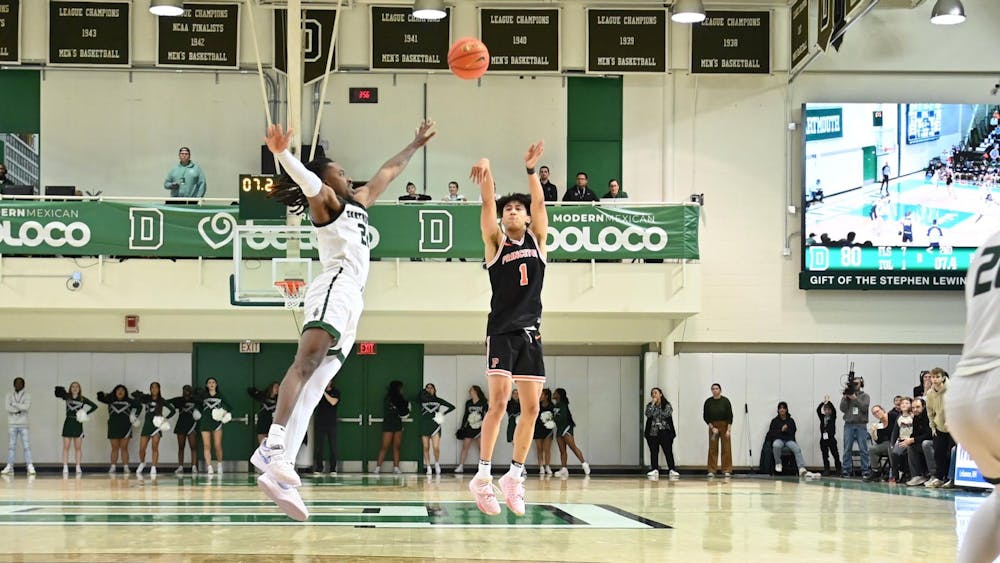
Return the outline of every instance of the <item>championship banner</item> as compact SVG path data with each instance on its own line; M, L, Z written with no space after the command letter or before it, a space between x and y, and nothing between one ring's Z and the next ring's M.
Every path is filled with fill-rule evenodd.
M199 257L220 258L232 257L232 246L239 218L233 206L179 206L88 201L82 202L0 202L0 254L27 256L114 256L191 258ZM694 204L635 208L558 206L548 207L549 225L547 241L550 259L699 259L698 226L700 208ZM471 205L412 205L378 205L370 209L369 244L373 258L483 258L484 252L479 225L480 207ZM280 235L269 234L245 240L243 256L249 258L273 258L285 256L286 242ZM303 244L302 255L316 257L315 244Z

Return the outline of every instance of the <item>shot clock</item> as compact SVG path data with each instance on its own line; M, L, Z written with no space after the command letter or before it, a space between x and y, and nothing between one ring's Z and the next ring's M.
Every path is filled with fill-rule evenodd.
M273 187L275 182L275 176L251 174L240 174L239 179L238 191L239 195L239 214L241 221L268 219L283 219L286 214L286 207L266 196Z

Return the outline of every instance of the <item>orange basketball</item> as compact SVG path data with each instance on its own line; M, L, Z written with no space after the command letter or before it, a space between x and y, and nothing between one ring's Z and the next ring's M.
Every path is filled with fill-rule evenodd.
M490 58L487 47L479 39L467 37L457 40L451 47L448 54L448 63L452 72L461 79L470 80L479 78L488 70Z

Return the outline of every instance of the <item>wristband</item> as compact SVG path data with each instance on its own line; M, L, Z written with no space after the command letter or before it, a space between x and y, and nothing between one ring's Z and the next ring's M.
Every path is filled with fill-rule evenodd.
M526 167L526 171L528 175L532 175L536 173L536 171L534 167Z

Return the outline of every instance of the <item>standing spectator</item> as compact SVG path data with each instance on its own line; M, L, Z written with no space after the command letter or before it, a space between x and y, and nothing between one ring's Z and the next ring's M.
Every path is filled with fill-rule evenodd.
M82 475L82 470L80 465L82 458L82 443L84 435L82 423L89 420L89 415L98 409L97 405L82 395L81 385L75 381L70 384L68 393L64 387L59 386L55 387L55 397L66 401L66 416L62 430L63 446L62 451L63 475L68 476L68 461L71 442L74 447L76 463L76 475Z
M322 474L324 470L324 441L329 451L329 462L325 472L332 476L337 476L337 427L338 407L341 395L331 379L327 384L322 397L314 411L314 474ZM275 397L277 394L277 389L275 389Z
M929 475L936 472L932 450L929 455L925 455L924 443L932 441L932 434L928 415L925 408L924 399L914 399L912 404L913 422L913 432L908 441L907 456L911 474L911 479L905 483L909 486L921 485L929 481Z
M629 199L629 195L625 191L621 190L620 183L618 180L613 178L608 183L609 190L603 197L602 199L625 200Z
M379 474L388 448L392 445L393 465L393 474L402 474L399 466L400 458L400 451L403 429L402 419L410 414L409 402L402 393L403 382L395 380L389 384L383 405L382 440L375 468L375 474Z
M440 475L441 471L440 464L440 442L442 431L441 425L444 420L444 416L456 409L454 405L436 395L436 386L432 383L427 383L419 395L419 400L421 404L420 426L424 463L428 477L434 473ZM433 453L433 465L431 461L431 453Z
M840 410L843 414L845 442L842 467L842 476L847 477L853 467L852 454L853 444L857 444L860 455L862 476L869 476L870 470L867 437L867 422L870 405L870 397L864 391L864 379L859 377L848 383L848 387L845 391L840 404Z
M469 390L469 398L464 405L462 424L456 432L456 438L462 440L462 446L458 465L453 472L460 474L464 472L464 463L473 441L478 442L481 435L482 421L488 409L488 402L481 387L477 385L472 385Z
M7 175L7 170L4 164L0 164L0 185L9 185L13 183Z
M247 390L250 397L261 404L261 406L256 415L255 428L258 446L263 442L269 431L270 426L273 421L273 415L276 408L277 401L277 397L280 386L278 382L274 381L268 386L266 391L259 390L255 387L249 387Z
M25 389L25 380L19 376L13 380L14 393L6 393L5 404L8 415L8 431L9 441L7 463L0 474L8 475L14 472L13 466L15 461L16 441L20 439L29 476L34 476L36 472L32 462L30 446L29 425L29 411L31 404L31 396Z
M570 402L565 388L557 388L553 394L553 419L556 424L556 435L557 443L560 453L561 469L554 473L561 477L567 477L569 473L567 466L567 447L571 450L580 462L585 475L590 475L590 467L576 443L574 435L574 430L576 425L569 407Z
M653 387L650 395L651 399L645 409L646 422L644 431L644 435L650 452L651 468L647 475L651 477L658 477L660 472L659 461L659 453L662 448L670 478L677 478L681 475L677 472L672 447L673 441L676 436L676 432L672 417L673 408L659 387Z
M430 201L431 197L426 194L418 194L416 186L413 182L409 182L405 185L406 194L398 198L399 201Z
M924 370L920 372L918 383L913 389L913 398L925 397L927 393L932 387L932 382L931 371Z
M191 385L183 385L182 390L182 395L170 400L179 413L174 430L178 444L178 466L174 473L182 476L184 471L185 443L189 447L191 454L191 474L197 473L197 428L201 413L199 409L199 403L193 395L193 389Z
M782 401L777 404L777 416L772 419L769 429L767 439L771 440L772 451L775 464L775 474L783 472L782 461L782 449L787 448L792 452L798 469L798 476L813 479L820 475L807 471L801 449L795 440L795 436L797 429L794 419L790 416L786 402Z
M909 439L913 433L913 416L911 410L912 400L908 397L903 397L900 402L900 413L896 418L896 424L893 428L890 440L891 447L890 454L891 472L890 483L894 483L901 479L902 475L908 472L908 466L906 462L906 450L909 445ZM906 471L903 470L906 464Z
M554 202L558 201L558 190L557 186L549 181L550 175L550 168L544 165L539 168L539 179L543 189L545 202Z
M882 179L880 185L880 196L884 189L885 195L889 195L889 183L890 167L887 161L881 168L882 175Z
M567 190L563 197L563 202L593 202L598 201L598 197L588 186L588 175L584 172L578 172L575 186Z
M519 399L519 393L516 387L514 387L506 409L508 417L507 438L507 443L512 443L516 427L517 421L521 413L521 409Z
M540 398L539 416L536 418L533 437L536 448L540 475L554 475L550 466L551 454L551 443L555 434L556 426L553 414L552 391L546 388L542 390Z
M179 150L179 163L169 171L164 182L164 188L169 190L171 198L200 198L205 196L207 186L205 174L199 166L191 161L191 153L189 148L182 146Z
M892 445L891 438L893 430L889 415L881 405L875 405L872 409L872 413L878 421L871 424L869 432L874 445L869 449L869 453L874 462L872 465L873 469L881 465L880 459L885 458L890 459L891 464L890 454ZM873 471L868 480L874 480L874 471Z
M721 384L713 383L711 387L712 396L706 399L703 408L703 420L708 425L709 435L709 444L707 468L709 478L715 477L718 464L719 446L721 440L722 471L725 477L732 477L731 428L733 421L733 411L729 399L721 394Z
M931 370L932 386L926 397L928 414L933 437L933 454L936 471L926 486L933 488L942 487L948 480L948 470L951 452L956 444L948 430L944 407L949 375L942 368L935 368Z
M459 185L456 181L452 181L448 183L448 195L443 198L442 201L449 202L463 202L467 201L467 197L459 193Z
M830 475L830 464L828 456L832 456L834 463L837 476L842 473L842 468L841 461L835 434L837 414L835 408L830 399L828 394L817 408L817 413L820 423L821 440L820 445L824 468L824 475Z

